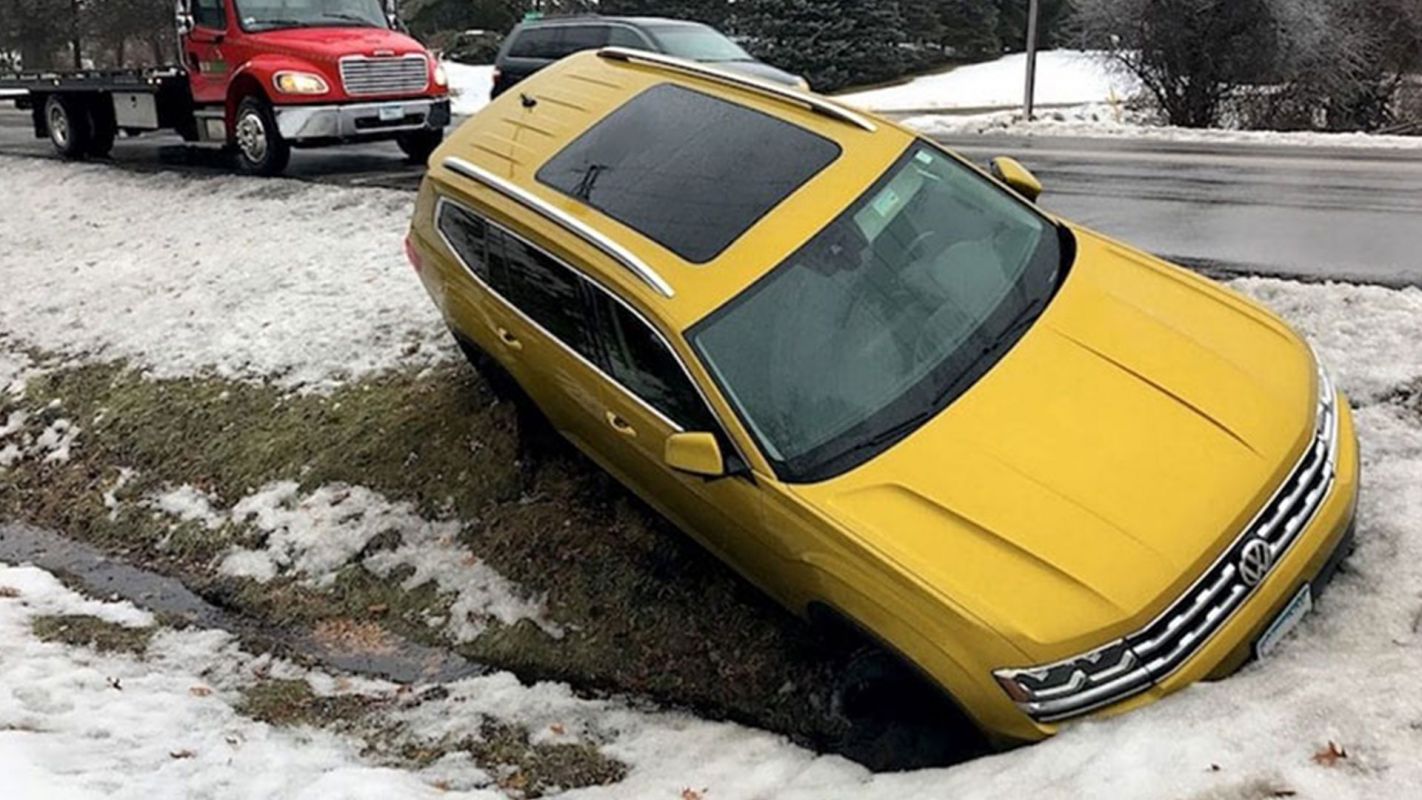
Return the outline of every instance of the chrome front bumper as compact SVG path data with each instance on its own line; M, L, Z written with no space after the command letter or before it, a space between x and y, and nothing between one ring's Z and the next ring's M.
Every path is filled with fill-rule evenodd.
M442 129L450 122L450 107L448 99L420 98L409 100L333 105L308 105L276 106L274 111L279 131L285 140L345 139L424 129Z

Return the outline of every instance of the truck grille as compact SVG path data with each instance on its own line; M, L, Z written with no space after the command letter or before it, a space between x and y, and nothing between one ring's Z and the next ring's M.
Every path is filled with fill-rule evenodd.
M347 94L354 96L381 95L403 95L423 92L429 85L429 63L424 55L413 54L404 56L371 58L356 56L341 58L340 65L342 83Z

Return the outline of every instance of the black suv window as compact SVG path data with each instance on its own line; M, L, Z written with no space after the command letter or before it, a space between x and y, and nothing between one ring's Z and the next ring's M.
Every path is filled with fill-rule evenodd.
M526 28L520 32L511 45L508 53L509 57L555 59L559 57L556 53L562 30L558 27L547 26Z
M501 246L503 259L491 271L494 288L509 302L562 342L595 364L600 360L591 334L592 326L587 313L588 286L585 279L549 256L512 235L491 228L490 250Z
M841 149L835 142L771 115L672 84L660 84L642 92L576 139L539 170L537 180L607 214L695 264L712 260L776 205L836 159Z
M192 5L192 14L194 23L198 26L216 30L224 30L228 27L223 0L196 0Z
M648 49L648 43L641 35L634 30L620 25L614 25L609 28L607 44L612 46Z
M560 58L580 51L601 48L607 44L609 36L609 26L597 25L566 27L562 41Z
M660 338L636 315L619 302L599 291L595 292L599 334L602 339L612 377L634 394L685 430L711 432L720 430L717 424L676 358Z
M488 230L488 226L484 219L452 203L444 202L439 205L437 225L449 245L465 266L482 279L489 280L489 271L486 241Z

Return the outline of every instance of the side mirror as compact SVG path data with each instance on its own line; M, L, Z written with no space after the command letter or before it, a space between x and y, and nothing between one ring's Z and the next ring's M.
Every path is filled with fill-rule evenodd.
M1029 170L1016 160L1009 157L1002 156L992 159L990 166L992 175L1015 190L1030 202L1036 202L1043 190L1042 184Z
M683 472L710 478L725 476L725 463L718 443L714 434L701 432L675 433L667 438L664 451L664 459L667 465L676 470Z
M177 32L180 37L189 35L194 30L194 21L190 9L189 0L178 0L175 5L175 21Z

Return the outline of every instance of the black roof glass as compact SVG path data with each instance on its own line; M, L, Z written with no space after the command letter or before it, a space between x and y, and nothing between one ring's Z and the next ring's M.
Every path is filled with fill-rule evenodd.
M571 196L634 229L692 263L708 263L795 190L835 160L841 152L837 143L771 115L673 84L659 84L639 94L567 146L537 172L538 181Z

